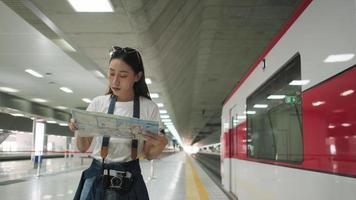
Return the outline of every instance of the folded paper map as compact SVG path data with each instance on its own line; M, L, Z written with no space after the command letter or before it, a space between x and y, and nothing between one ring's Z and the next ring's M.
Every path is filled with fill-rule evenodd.
M144 120L140 119L109 114L104 113L90 112L76 109L72 109L72 116L76 121L77 126L78 130L78 135L82 137L95 136L107 136L114 137L127 138L140 137L145 131L153 133L158 133L159 129L159 122L157 121Z

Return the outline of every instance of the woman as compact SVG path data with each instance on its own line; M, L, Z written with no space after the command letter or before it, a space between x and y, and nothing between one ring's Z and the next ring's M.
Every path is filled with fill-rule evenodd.
M91 155L94 159L90 167L84 171L74 199L82 200L101 199L138 199L142 200L149 199L147 189L142 177L138 159L141 154L148 159L154 159L162 152L167 143L167 139L162 135L157 133L155 134L145 132L144 139L130 139L102 137L76 137L77 145L80 152L86 152L93 143L94 147L93 151ZM126 47L127 48L114 47L111 53L108 73L109 89L106 95L95 97L88 107L86 111L103 112L123 116L134 117L142 119L160 121L158 106L151 100L147 86L145 82L144 66L140 54L137 50ZM72 119L69 126L71 131L76 131L75 119Z

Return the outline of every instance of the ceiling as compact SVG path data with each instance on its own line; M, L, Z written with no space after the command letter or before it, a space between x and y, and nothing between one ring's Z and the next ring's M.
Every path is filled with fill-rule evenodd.
M0 25L0 70L0 86L4 84L21 90L17 95L28 99L37 96L48 96L50 100L47 105L52 106L63 105L70 108L87 106L80 98L87 97L91 98L105 92L106 80L95 76L93 69L106 73L108 60L108 51L112 45L135 47L142 52L147 77L151 78L153 83L149 87L150 91L160 93L160 98L154 101L163 103L185 144L201 145L219 142L220 132L220 117L223 101L257 58L300 3L300 0L144 0L111 0L115 13L76 13L67 1L43 0L22 1L18 0L4 0L2 1L16 13L5 13L1 10L1 15L9 15L5 18L1 16ZM43 79L37 80L22 71L30 64L37 71L52 73ZM55 43L56 39L65 39L76 51L69 51L62 46ZM75 93L67 96L57 88L62 85L73 89ZM21 18L27 22L25 27L8 26L19 23ZM10 29L5 34L3 27ZM0 3L0 8L5 7Z

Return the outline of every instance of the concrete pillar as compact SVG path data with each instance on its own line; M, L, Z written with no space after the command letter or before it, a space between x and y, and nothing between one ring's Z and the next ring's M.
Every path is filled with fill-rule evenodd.
M67 136L66 139L66 146L65 153L65 157L71 157L72 153L70 152L72 151L71 148L72 138Z
M44 144L43 148L43 152L47 152L48 150L48 135L46 134L44 134L44 138L43 142L44 140L43 144Z
M34 164L34 168L38 168L41 164L42 162L44 146L45 134L45 123L35 118L33 121L33 137L32 148L34 151L32 156Z

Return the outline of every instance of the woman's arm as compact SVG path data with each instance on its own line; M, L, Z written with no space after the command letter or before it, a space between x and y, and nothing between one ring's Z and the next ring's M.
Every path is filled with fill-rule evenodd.
M162 152L167 144L168 144L168 140L166 138L163 134L159 134L145 133L144 136L146 141L145 142L143 148L143 153L146 159L150 160L153 159L157 158Z

